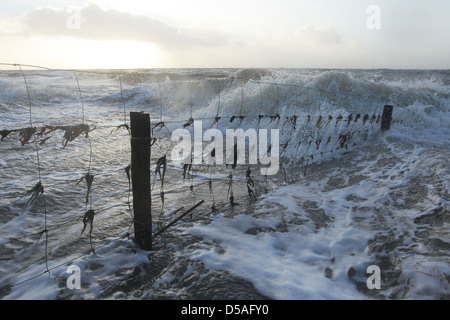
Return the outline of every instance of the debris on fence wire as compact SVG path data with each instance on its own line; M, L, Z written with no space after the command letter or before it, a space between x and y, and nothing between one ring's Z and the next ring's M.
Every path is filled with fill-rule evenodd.
M95 214L95 211L91 209L84 214L83 221L82 219L84 225L82 230L81 232L82 234L85 230L88 223L90 226L89 235L91 250L94 255L95 255L95 251L93 247L92 238L93 223Z
M83 179L86 181L87 188L86 201L86 205L89 201L89 197L91 192L92 182L93 184L94 175L89 174L91 173L87 173L77 182L77 186Z
M89 223L90 227L90 229L89 234L91 235L92 234L93 224L95 213L95 211L93 210L89 210L84 214L83 219L83 224L84 224L83 228L81 232L82 233L84 232L88 223Z
M57 130L61 130L64 131L62 142L63 148L65 148L69 142L73 141L81 135L83 135L87 138L89 137L89 133L95 129L90 129L89 125L83 124L68 126L54 126L46 125L40 128L34 127L20 128L22 129L4 130L0 131L1 135L1 141L3 142L6 137L13 133L18 132L20 137L19 141L23 147L27 144L36 142L42 145L52 136L48 136ZM35 140L31 141L34 136Z
M35 202L37 198L44 193L44 188L42 185L41 181L39 181L35 186L25 193L27 194L23 195L26 197L31 195L30 199L27 201L27 205L28 205Z

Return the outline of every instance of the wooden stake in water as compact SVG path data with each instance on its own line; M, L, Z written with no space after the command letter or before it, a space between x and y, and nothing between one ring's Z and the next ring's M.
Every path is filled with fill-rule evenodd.
M152 250L152 227L151 206L150 171L150 118L149 114L137 112L130 112L131 136L131 171L133 198L134 218L135 240L142 250Z
M392 123L393 106L389 105L385 105L382 117L381 127L381 131L386 131L390 129L391 121Z

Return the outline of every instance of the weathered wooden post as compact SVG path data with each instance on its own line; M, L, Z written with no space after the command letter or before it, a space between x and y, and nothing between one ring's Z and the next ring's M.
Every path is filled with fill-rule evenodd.
M144 250L152 250L152 228L151 205L150 176L150 122L150 118L149 114L138 112L130 112L131 136L131 168L134 216L135 242Z
M391 121L392 123L393 106L391 105L385 105L384 107L381 124L381 131L386 131L390 129Z

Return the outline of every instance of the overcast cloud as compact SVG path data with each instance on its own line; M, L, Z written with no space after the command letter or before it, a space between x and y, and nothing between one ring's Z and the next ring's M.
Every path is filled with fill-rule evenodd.
M348 0L344 1L268 0L166 0L162 2L149 1L81 0L25 0L21 1L3 0L0 6L0 39L2 46L0 61L26 57L28 63L39 62L56 50L72 64L77 57L73 52L84 54L79 66L91 59L90 65L95 65L94 59L101 60L103 43L104 51L113 54L120 51L122 59L134 60L133 52L127 57L119 42L124 41L151 45L158 50L158 60L155 49L148 53L149 61L144 67L313 67L336 68L450 68L450 21L448 17L450 2L445 0L411 1L367 0ZM97 55L86 56L80 47L95 46ZM379 16L374 18L373 13L366 10L373 6L379 9ZM370 26L368 20L380 23ZM70 49L65 49L61 38ZM151 50L141 46L139 50Z
M159 45L178 48L194 46L207 47L226 45L228 41L227 37L219 33L210 30L177 28L164 22L145 15L136 15L111 9L106 11L94 4L90 4L83 8L73 8L57 9L46 7L38 8L14 19L9 19L3 23L2 33L11 35L34 36L65 36L104 41L117 40L135 41L155 43Z

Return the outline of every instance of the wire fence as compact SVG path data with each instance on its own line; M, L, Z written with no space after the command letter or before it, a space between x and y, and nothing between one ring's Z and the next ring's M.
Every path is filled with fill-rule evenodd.
M37 178L26 177L27 183L35 179L24 194L10 193L8 197L17 197L1 205L3 215L31 215L37 219L41 219L40 230L10 236L0 247L5 252L13 251L12 256L24 254L24 260L30 252L40 244L44 244L43 254L33 263L46 262L42 272L16 283L9 283L10 287L17 286L90 254L109 243L108 236L95 243L95 227L114 231L117 238L131 238L134 219L131 198L131 166L127 157L129 150L124 146L120 159L110 168L107 160L101 160L103 149L114 148L113 143L129 144L131 137L127 114L131 111L125 102L122 79L127 74L117 71L56 70L38 66L0 63L0 65L15 66L20 71L27 95L29 126L20 128L4 128L0 131L3 148L8 145L12 150L18 140L22 149L33 147L35 156ZM235 84L240 90L240 102L231 114L224 106L221 94L225 82L244 80L238 78L230 79L214 77L208 81L217 85L215 94L217 105L215 115L198 113L192 88L194 80L182 78L179 83L187 89L187 106L182 114L168 116L168 109L164 107L163 94L164 82L156 78L159 109L149 108L151 116L151 182L152 214L157 222L152 231L157 238L182 217L174 218L187 206L195 206L200 199L208 204L204 212L212 213L239 210L244 211L265 192L271 189L273 184L298 182L306 175L311 166L334 158L340 154L354 150L380 131L381 109L369 114L327 113L317 110L312 114L302 109L291 108L292 113L287 113L281 104L281 89L290 90L294 106L302 88L296 85L249 79L243 79L259 92L259 106L245 107L246 87L241 83ZM232 163L201 163L196 165L189 161L177 165L170 160L178 141L170 139L179 128L193 134L196 121L202 121L202 137L207 129L233 130L255 128L257 133L261 129L274 129L279 131L279 160L276 176L258 175L258 170L265 166L260 163L254 164L236 165L236 157ZM72 72L79 98L80 110L79 124L41 125L36 127L33 117L33 108L40 103L32 100L27 74L23 67L51 72ZM117 76L119 81L117 91L121 106L120 115L122 123L91 125L87 119L85 95L79 75L84 73L105 76ZM77 163L85 161L85 168L67 170L67 174L58 171L58 179L48 167L43 169L41 153L56 152L48 145L60 138L59 151L69 149L73 143L78 147L67 151L67 156L73 157L74 149L87 151L87 156ZM73 225L81 227L81 234L88 234L88 240L82 242L83 253L63 263L56 262L52 266L50 260L60 246L61 230L69 230ZM74 208L61 209L51 202L56 192L61 192L63 184L77 187L76 191L69 192L67 203L73 203ZM94 201L95 193L100 191L100 183L105 183L105 193L109 193L109 200L117 198L108 204L100 200ZM264 97L263 86L272 88L272 98ZM117 190L108 189L108 184L115 180ZM209 155L219 152L215 145L209 149ZM122 228L115 225L117 221L127 222ZM80 208L84 208L83 212L68 218ZM273 140L264 152L271 153ZM21 266L14 274L20 273L26 266ZM42 218L36 218L37 213L42 214ZM105 151L106 158L112 154ZM82 203L75 204L81 197ZM206 80L202 78L195 83ZM109 213L99 219L105 212Z

